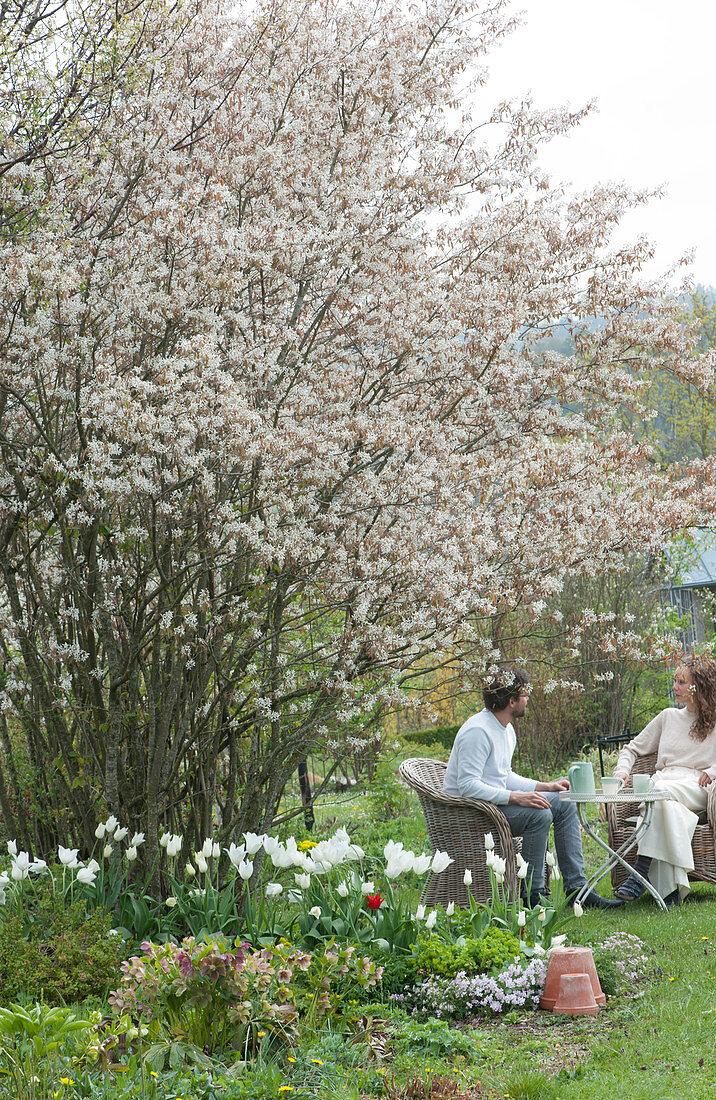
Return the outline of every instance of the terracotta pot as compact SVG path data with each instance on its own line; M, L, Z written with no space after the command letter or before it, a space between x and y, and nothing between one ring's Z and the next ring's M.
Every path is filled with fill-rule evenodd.
M591 949L587 947L577 946L574 947L559 947L551 949L543 993L540 999L540 1007L547 1010L552 1010L557 1000L562 974L587 974L590 980L596 1005L605 1005L606 997L601 989Z
M598 1015L599 1007L594 996L590 976L585 973L571 974L561 974L557 999L552 1010L554 1014L581 1015Z

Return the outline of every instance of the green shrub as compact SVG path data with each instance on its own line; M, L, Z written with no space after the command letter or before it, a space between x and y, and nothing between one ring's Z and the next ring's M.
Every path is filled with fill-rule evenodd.
M426 727L420 730L404 734L403 738L406 744L427 745L440 744L448 754L451 750L456 736L461 724L450 725Z
M22 997L54 1004L80 1001L91 995L104 995L111 983L117 980L121 946L119 939L108 935L112 920L110 914L100 909L88 911L82 900L68 906L60 904L51 890L42 889L24 910L0 914L0 996L4 1004Z
M462 943L450 944L435 935L419 940L415 960L416 968L420 971L443 977L454 977L458 972L475 973L499 971L513 958L520 955L520 943L508 930L490 926L480 938L461 937Z
M382 951L371 946L366 951L361 947L361 952L370 956L383 970L379 987L386 998L391 994L403 992L406 986L413 984L416 979L416 964L414 958L403 953ZM367 991L367 997L371 996L375 999L375 991Z

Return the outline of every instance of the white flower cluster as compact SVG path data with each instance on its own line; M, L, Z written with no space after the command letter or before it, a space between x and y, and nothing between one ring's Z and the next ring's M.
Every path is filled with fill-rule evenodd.
M454 860L445 852L437 850L433 856L425 853L417 855L413 851L404 849L403 843L389 840L384 847L384 855L386 859L385 875L389 879L394 879L405 873L412 871L419 875L423 875L428 871L437 874L442 873Z

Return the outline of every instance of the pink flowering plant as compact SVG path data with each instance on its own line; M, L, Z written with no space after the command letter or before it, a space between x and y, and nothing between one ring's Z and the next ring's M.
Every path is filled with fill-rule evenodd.
M142 944L142 952L122 964L122 986L110 994L110 1003L116 1016L142 1019L147 1027L149 1041L160 1042L166 1032L174 1039L187 1041L208 1054L234 1049L243 1059L255 1055L264 1042L288 1043L297 1037L299 1020L314 1028L327 1014L335 1012L354 989L371 987L380 979L381 971L372 960L357 957L353 946L328 945L325 951L311 954L285 941L274 949L253 950L249 944L237 940L232 944L221 937L202 943L189 936L180 943Z
M227 1049L240 1050L246 1055L255 1053L258 1048L258 1032L271 1033L288 1039L295 1030L297 1015L290 990L291 968L275 965L269 951L253 951L248 945L237 941L232 946L223 938L201 943L188 936L179 945L169 942L162 944L142 943L142 956L134 956L122 964L122 986L110 994L109 1000L115 1014L137 1016L150 1022L150 1037L159 1038L165 1029L172 1037L187 1040L208 1054Z

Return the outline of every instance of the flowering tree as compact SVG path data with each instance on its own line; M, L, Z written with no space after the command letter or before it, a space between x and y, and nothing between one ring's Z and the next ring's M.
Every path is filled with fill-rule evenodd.
M648 247L609 249L611 229L635 198L608 188L568 201L536 165L539 143L577 123L578 115L537 113L527 102L484 111L482 60L511 22L504 3L263 0L247 5L212 0L138 1L94 41L92 110L65 110L60 131L52 109L56 89L13 30L0 41L10 110L2 117L0 205L5 215L0 272L0 547L3 767L0 784L3 813L12 816L14 717L19 717L31 762L40 770L42 829L91 843L101 803L147 833L150 860L160 824L201 837L218 811L223 832L269 826L287 778L313 743L361 734L362 723L396 702L400 684L445 648L469 665L492 657L482 624L518 604L539 611L569 570L587 573L618 564L624 551L654 546L684 515L682 487L648 465L648 450L621 427L620 410L640 408L639 370L659 366L695 380L708 376L708 363L692 358L662 288L635 281ZM83 42L73 5L52 34L66 74ZM568 326L577 352L566 359L540 349L540 339L558 325ZM27 822L18 814L11 831L30 848Z

